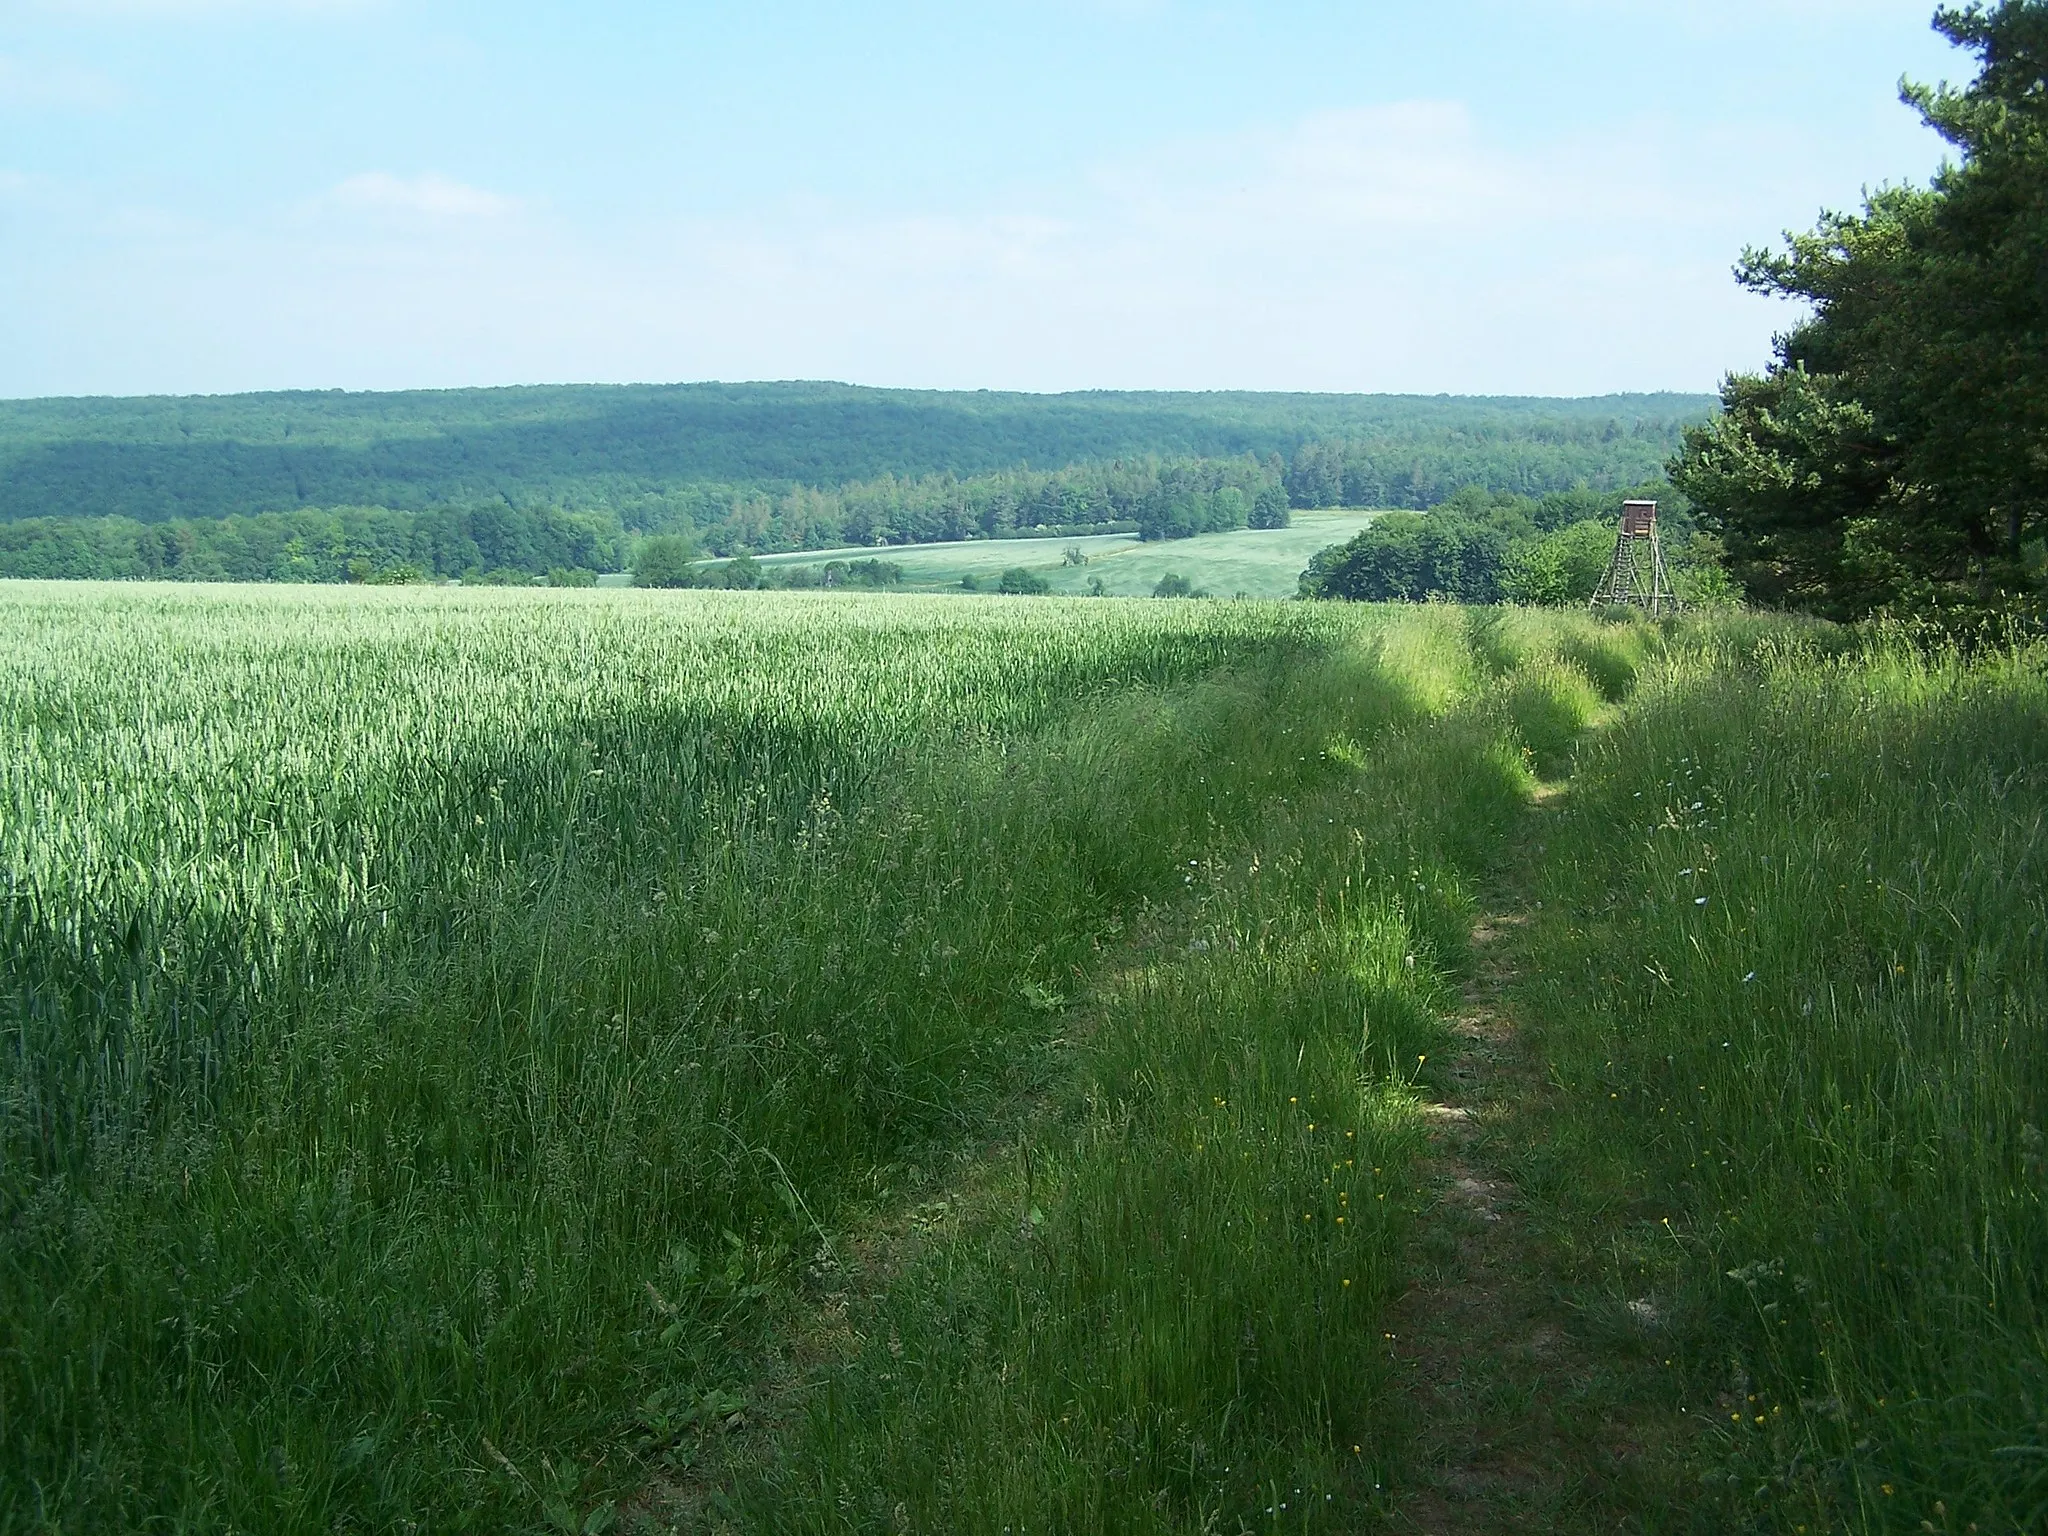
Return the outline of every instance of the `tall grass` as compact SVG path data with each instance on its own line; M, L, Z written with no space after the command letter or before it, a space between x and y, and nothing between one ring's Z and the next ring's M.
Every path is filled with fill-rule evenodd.
M620 1449L632 1403L655 1391L696 1398L743 1383L765 1299L811 1248L845 1192L998 1096L1121 910L1178 889L1200 802L1123 778L1116 802L1049 734L1075 713L1257 656L1311 652L1355 628L1356 618L1250 606L859 603L721 597L136 593L17 587L0 608L0 715L10 736L0 789L0 1139L0 1525L14 1529L496 1527L595 1508L639 1474Z
M1251 1508L1265 1482L1367 1498L1376 1447L1372 1317L1391 1280L1410 1055L1426 1055L1431 1000L1458 965L1471 879L1528 784L1529 750L1557 751L1598 702L1567 648L1643 648L1648 633L1525 620L1515 654L1482 652L1459 611L1373 612L1304 605L985 603L728 594L200 592L9 587L0 608L0 1344L0 1530L599 1529L648 1477L670 1474L686 1428L751 1404L768 1332L854 1221L1028 1090L1066 1107L1019 1165L1010 1215L951 1253L961 1292L892 1291L933 1386L892 1440L843 1415L749 1495L761 1520L795 1526L1025 1517L1109 1530ZM895 1500L881 1513L820 1501L838 1465ZM916 1478L969 1443L988 1448L975 1480ZM1135 937L1151 963L1104 978Z
M2042 1127L2048 1112L2048 679L2038 647L1968 658L1879 636L1847 654L1822 632L1765 638L1728 632L1653 675L1622 722L1582 751L1570 805L1551 835L1533 999L1545 1048L1571 1096L1556 1131L1586 1148L1620 1149L1639 1172L1634 1213L1672 1256L1671 1327L1699 1382L1718 1393L1716 1518L1794 1531L2040 1530L2048 1520L2048 1215Z
M732 1507L742 1528L797 1531L1100 1532L1353 1529L1386 1505L1403 1437L1387 1416L1383 1309L1400 1283L1420 1124L1412 1078L1439 1041L1438 1014L1463 963L1475 882L1532 786L1528 737L1584 727L1599 705L1589 681L1557 660L1558 644L1601 639L1574 619L1525 624L1529 658L1491 662L1455 610L1421 611L1276 681L1248 674L1193 690L1154 728L1180 739L1168 756L1225 803L1264 809L1217 825L1197 867L1200 895L1101 987L1074 1027L1065 1092L891 1276L854 1278L852 1292L886 1281L875 1302L843 1298L851 1347L818 1374L806 1421Z

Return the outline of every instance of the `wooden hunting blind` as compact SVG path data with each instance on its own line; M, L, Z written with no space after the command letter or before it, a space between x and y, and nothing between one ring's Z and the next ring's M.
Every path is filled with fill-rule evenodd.
M1677 610L1679 605L1671 586L1661 551L1657 523L1657 501L1628 500L1623 505L1614 552L1592 598L1591 607L1624 605L1641 607L1653 614Z

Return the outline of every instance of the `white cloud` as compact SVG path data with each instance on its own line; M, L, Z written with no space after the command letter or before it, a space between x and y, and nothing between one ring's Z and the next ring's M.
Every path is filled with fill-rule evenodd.
M807 377L960 387L1228 387L1556 393L1713 385L1726 368L1759 363L1777 314L1734 288L1726 269L1743 240L1810 216L1811 182L1771 182L1749 143L1709 152L1644 131L1622 141L1507 143L1453 102L1414 102L1307 116L1286 127L1124 159L1069 183L999 196L987 210L938 209L887 219L811 204L749 219L676 216L573 229L554 211L440 176L363 172L259 225L117 234L43 241L48 257L24 276L17 314L47 317L51 337L15 353L63 359L64 376L29 377L0 357L0 393L109 388L222 389L300 385L367 387L531 380ZM90 345L64 316L100 314Z
M631 292L643 308L634 334L719 363L666 373L743 371L1056 387L1108 384L1537 391L1710 386L1724 366L1758 359L1771 317L1733 290L1725 268L1740 241L1691 198L1653 144L1508 147L1490 141L1458 103L1421 102L1313 115L1285 128L1100 168L1088 185L1049 198L1053 211L677 228L662 252L608 258L609 303Z
M0 54L0 107L23 108L63 108L97 110L115 106L121 97L118 86L101 73L48 62L34 62Z
M408 178L384 172L367 172L348 177L313 202L314 208L361 214L410 216L436 220L474 220L499 218L516 210L517 201L431 172Z
M1546 176L1536 167L1518 165L1480 144L1468 110L1456 102L1413 102L1319 113L1298 123L1269 148L1263 173L1239 201L1245 211L1348 229L1436 230L1468 227L1506 213L1526 213L1539 205Z

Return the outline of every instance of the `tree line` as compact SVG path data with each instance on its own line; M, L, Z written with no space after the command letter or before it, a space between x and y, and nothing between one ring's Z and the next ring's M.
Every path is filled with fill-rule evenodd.
M1494 430L1478 430L1425 444L1386 437L1325 439L1302 444L1288 462L1283 479L1290 504L1297 508L1360 507L1424 510L1469 486L1535 498L1584 485L1606 490L1662 477L1666 461L1682 442L1683 428L1643 419L1627 424L1611 418L1603 423L1532 422L1511 437Z
M323 582L400 582L455 579L513 581L553 578L578 584L622 565L628 541L615 516L487 504L412 512L381 508L342 508L146 523L123 517L25 519L0 523L0 577L58 579Z
M1365 601L1442 600L1480 604L1505 602L1555 606L1589 601L1613 551L1622 501L1633 498L1659 501L1661 539L1681 597L1700 604L1733 600L1735 593L1723 570L1719 542L1700 528L1685 497L1660 481L1621 492L1601 492L1582 487L1537 498L1467 487L1424 513L1394 512L1377 519L1351 540L1314 555L1299 584L1303 597Z
M1369 499L1372 485L1359 478L1373 462L1359 443L1305 444L1289 459L1276 454L1200 459L1121 459L1048 471L1015 468L966 479L945 473L913 479L890 475L837 487L692 486L585 509L497 500L423 508L349 507L148 522L119 516L36 518L0 522L0 577L288 581L511 579L564 571L609 572L635 565L635 550L655 536L683 542L663 546L663 561L684 545L695 556L736 557L810 549L1130 531L1152 541L1237 529L1284 527L1295 508L1330 505L1325 468L1335 464L1339 491ZM1532 477L1509 439L1496 445L1497 459L1465 467L1524 482ZM1436 484L1409 465L1401 505L1425 505Z
M1283 460L1246 455L1230 459L1120 460L1047 471L1016 469L965 479L942 474L911 480L892 476L838 488L800 487L776 494L738 487L700 487L630 509L629 520L652 531L693 536L709 554L724 556L872 544L908 544L975 539L1129 531L1149 540L1252 527L1285 527L1290 510Z

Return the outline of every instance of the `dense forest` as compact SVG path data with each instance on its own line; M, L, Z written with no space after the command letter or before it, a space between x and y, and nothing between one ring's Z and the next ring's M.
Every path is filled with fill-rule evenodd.
M1466 486L1533 497L1582 485L1609 491L1653 476L1712 405L1705 397L1662 395L1571 400L1226 393L1033 395L891 391L820 383L536 388L371 394L295 393L219 397L0 401L0 575L333 581L621 569L641 534L685 534L712 555L1059 532L1127 522L1154 539L1283 522L1291 506L1431 507Z
M522 509L500 504L410 512L356 507L143 523L124 516L36 518L0 523L0 576L28 578L211 581L394 582L456 578L487 581L528 581L551 572L561 579L620 568L626 543L616 518L547 508Z

